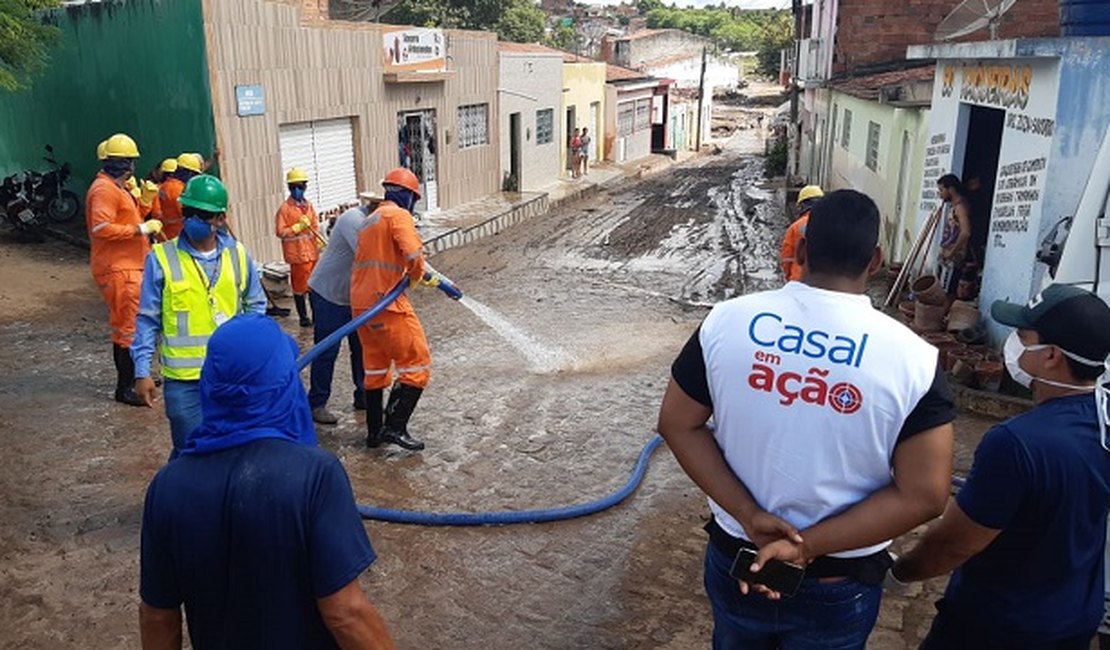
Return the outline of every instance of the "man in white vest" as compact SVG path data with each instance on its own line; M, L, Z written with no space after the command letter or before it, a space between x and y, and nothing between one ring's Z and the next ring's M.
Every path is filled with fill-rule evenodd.
M790 282L781 289L738 297L716 305L676 359L660 411L658 428L685 471L708 494L711 517L704 580L714 613L714 648L815 647L862 650L878 615L883 578L892 561L886 550L890 540L939 515L948 497L952 461L954 408L936 350L898 322L874 309L864 291L883 260L877 243L881 218L874 201L859 192L843 190L828 194L815 207L795 255L805 270L801 282ZM783 560L805 569L795 596L784 599L768 587L751 588L777 572L800 573L777 562ZM741 583L732 569L737 556L749 580ZM759 553L745 561L745 549Z

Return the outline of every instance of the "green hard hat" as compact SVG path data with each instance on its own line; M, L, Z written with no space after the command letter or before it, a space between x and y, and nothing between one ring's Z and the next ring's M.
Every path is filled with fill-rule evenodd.
M228 203L228 196L226 188L220 180L214 176L204 174L196 176L189 180L179 199L180 204L208 212L221 213L226 211Z

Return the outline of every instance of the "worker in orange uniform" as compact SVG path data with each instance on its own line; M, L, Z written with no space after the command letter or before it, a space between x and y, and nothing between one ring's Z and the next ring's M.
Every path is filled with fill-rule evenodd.
M780 261L785 282L801 280L804 266L795 261L795 252L800 241L804 239L806 226L814 203L824 196L823 190L817 185L809 185L802 188L799 192L796 203L798 217L788 228L785 234L781 248Z
M387 442L411 450L422 450L425 445L407 432L408 422L430 378L431 359L428 344L422 327L407 296L403 294L380 314L358 330L363 356L368 447L377 447ZM409 169L399 168L390 172L382 182L385 189L385 198L376 211L369 215L359 231L351 277L351 305L353 318L370 309L406 275L413 282L436 286L439 275L432 273L430 281L423 281L426 269L422 242L416 231L411 211L421 195L418 178ZM397 376L383 414L383 392L391 383L391 365Z
M112 329L113 359L117 374L115 401L134 406L145 406L133 389L135 371L129 349L135 331L143 266L149 250L148 236L162 231L162 222L156 219L143 222L141 208L153 203L155 185L146 183L141 186L139 201L135 199L127 188L127 181L133 176L135 163L140 154L134 140L125 134L116 134L105 140L103 165L89 189L86 198L86 218L91 247L90 267L92 275L109 309L109 323Z
M307 311L306 297L309 290L308 280L319 257L320 236L317 230L319 221L313 206L305 197L308 180L307 172L299 168L292 168L285 174L289 196L276 213L276 235L282 240L283 258L290 267L290 279L300 326L309 327L314 325Z
M201 173L204 165L202 157L195 153L181 153L175 161L176 167L172 173L168 175L160 187L152 211L153 217L162 220L164 227L164 235L166 240L175 239L180 233L183 226L183 214L179 199L188 181Z

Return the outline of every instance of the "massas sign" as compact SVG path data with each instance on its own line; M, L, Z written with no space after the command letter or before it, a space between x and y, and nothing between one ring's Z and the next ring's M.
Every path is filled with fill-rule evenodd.
M1032 66L1026 65L1003 65L974 63L963 65L961 69L959 97L961 101L1004 108L1025 109L1029 102L1033 76ZM953 66L945 66L941 73L942 83L942 93L949 92L954 75Z

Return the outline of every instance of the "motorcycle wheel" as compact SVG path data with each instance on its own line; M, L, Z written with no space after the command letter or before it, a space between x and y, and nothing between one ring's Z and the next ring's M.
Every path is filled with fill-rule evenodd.
M74 192L63 189L60 194L49 199L47 206L47 213L51 220L58 222L66 222L75 217L79 210L80 206L80 201L78 197Z

